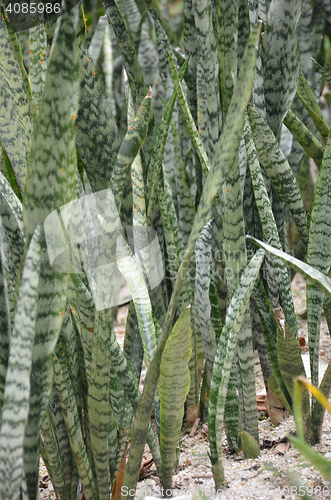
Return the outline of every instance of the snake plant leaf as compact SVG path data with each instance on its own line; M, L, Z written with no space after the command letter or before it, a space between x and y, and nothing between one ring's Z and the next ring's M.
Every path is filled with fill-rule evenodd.
M191 193L185 178L185 171L183 162L181 158L179 138L174 119L172 121L172 127L174 147L174 155L175 163L174 168L176 189L178 213L178 221L182 236L184 245L186 246L188 241L190 232L192 227L196 211L191 194Z
M36 26L31 26L29 30L29 77L33 99L37 109L38 110L42 95L46 75L48 50L46 30L44 23L41 23Z
M41 228L38 224L31 240L24 264L18 295L13 331L10 339L9 354L2 411L0 438L0 490L2 498L20 499L20 488L23 476L23 446L25 429L28 417L30 398L30 374L32 362L32 352L34 340L37 311L38 286L40 273L41 253Z
M58 475L57 481L62 481L61 475L63 475L67 491L71 491L72 487L74 471L75 467L72 454L69 440L61 407L55 385L53 385L50 401L42 424L41 431L43 438L43 443L45 451L47 454L50 467L52 471L58 470L58 457L57 452L59 452L61 468L56 475ZM47 439L42 429L49 433ZM57 444L54 450L54 440L55 435ZM50 419L48 422L48 416ZM54 460L54 466L52 465Z
M105 0L103 3L106 14L113 27L116 36L119 42L125 68L129 79L134 101L135 111L137 112L140 103L146 94L146 85L144 81L141 69L139 65L136 52L131 42L129 34L121 15L114 0Z
M213 158L214 154L214 150L219 138L219 124L220 108L218 94L219 94L217 80L215 77L217 65L217 51L216 42L212 25L212 20L208 5L208 0L204 0L195 4L195 20L198 39L198 45L200 49L197 55L197 74L196 78L197 92L197 106L198 128L208 158ZM247 40L246 40L242 50L244 50Z
M321 168L317 182L310 224L307 254L307 263L324 274L328 273L331 263L331 233L329 225L331 214L330 187L331 163L331 137L329 137L325 150ZM307 302L308 334L312 383L318 386L319 330L319 325L323 302L323 293L314 286L309 283L307 285Z
M196 261L196 276L195 291L198 311L201 335L204 348L207 369L210 377L212 372L213 362L216 351L216 339L215 332L212 325L211 318L211 305L209 297L211 257L212 222L212 221L209 221L203 229L195 245Z
M315 162L318 167L320 167L324 153L324 149L320 142L318 141L310 131L290 109L289 111L284 119L284 124L293 135L308 154Z
M119 253L117 263L119 269L126 279L135 305L139 328L140 333L143 344L147 367L149 366L157 345L154 322L152 315L152 309L147 287L143 277L142 271L136 260L131 258L131 253L129 248L122 236L120 234L119 237L117 249Z
M110 342L110 356L112 365L116 373L131 404L133 409L136 410L138 406L141 395L139 389L138 384L117 341L114 330L112 328ZM159 446L156 439L155 433L149 421L147 433L147 441L154 459L157 470L161 473L161 462ZM146 422L146 415L145 420Z
M146 19L142 22L138 52L138 60L146 85L153 85L160 77L158 69L158 53L156 48L150 36L149 31L150 20L147 16Z
M261 54L263 67L264 89L268 123L273 133L277 137L280 126L289 109L295 95L299 76L300 62L300 58L296 28L300 17L302 4L301 0L294 0L289 4L284 0L272 0L268 12L266 25L261 48Z
M85 47L85 27L83 23L78 36L80 60L81 77L80 90L80 99L76 122L76 135L77 147L93 191L99 191L104 189L108 186L112 171L121 142L118 130L109 105L103 93L100 82L90 55Z
M152 15L159 21L162 26L162 27L170 41L172 45L176 46L178 45L178 41L176 36L171 26L171 25L166 17L162 12L158 3L156 0L145 0L145 3Z
M0 200L1 214L3 226L10 249L13 261L16 270L17 272L23 253L25 242L25 237L22 218L22 205L20 201L14 193L7 179L0 172Z
M3 240L4 236L1 219L0 217L0 431L1 429L1 415L4 398L5 382L8 363L9 352L11 331L11 325L10 308L8 294L8 288L6 276L5 257L3 246Z
M212 167L208 175L201 198L190 236L187 248L190 249L194 244L204 224L212 203L213 199L223 184L232 166L238 151L244 120L244 112L250 96L253 82L260 27L259 23L252 31L249 38L243 62L241 67L235 92L233 94L226 119L219 142L217 146L213 160Z
M314 407L312 414L312 419L314 435L314 442L319 442L320 440L323 421L325 409L325 405L323 405L323 400L318 400ZM322 394L324 398L329 398L331 390L331 363L329 363L323 377L319 387L319 390Z
M151 107L151 101L152 93L151 88L143 101L134 120L131 125L123 141L114 166L110 183L111 188L116 201L117 207L120 214L122 224L126 226L132 226L132 189L130 179L131 165L139 151L147 135L149 115Z
M305 376L305 371L301 355L300 347L298 343L286 322L285 323L285 329L284 333L279 327L277 334L277 353L278 361L283 380L293 401L293 379L297 376ZM311 425L310 418L310 408L309 395L307 390L304 390L303 396L303 415L309 429Z
M107 20L106 16L101 16L99 19L90 44L88 48L88 51L93 60L95 67L102 52L102 46L105 33L105 29L107 24Z
M241 444L245 459L246 458L258 458L259 455L260 457L260 448L259 444L255 438L245 431L241 431L239 432L241 439Z
M246 146L247 155L256 204L258 209L264 235L270 244L281 250L282 249L276 224L273 214L272 209L262 175L253 139L252 133L247 120L244 127L244 135ZM281 296L282 304L284 304L284 312L288 322L293 332L297 335L297 331L296 320L291 290L288 272L285 264L274 259L273 262L273 268L277 281Z
M160 178L162 161L164 154L169 129L177 93L175 88L171 97L164 111L157 135L155 145L152 151L147 180L147 192L149 199L147 216L150 221L150 215L157 192L158 183ZM179 74L179 80L181 81L185 74L188 65L189 59L184 62Z
M88 404L89 422L91 441L97 484L99 499L109 499L109 470L108 447L108 425L105 425L109 417L109 390L110 368L110 331L112 326L113 316L113 309L98 310L96 314L93 340L91 372L88 390Z
M146 378L143 392L133 425L132 441L135 445L130 450L123 484L131 489L135 487L139 474L139 467L145 444L145 439L148 427L145 416L150 414L159 372L159 366L163 349L172 329L172 321L175 311L175 307L179 298L181 285L184 280L189 267L190 259L196 241L208 215L214 197L222 185L232 165L237 153L244 121L244 112L250 96L253 81L258 39L261 25L259 24L252 31L248 43L238 79L236 90L231 101L227 117L212 168L205 185L189 240L186 253L180 267L176 283L169 306L162 335ZM133 494L128 496L132 498Z
M190 307L187 307L182 313L175 325L167 341L161 358L159 382L159 393L161 405L160 410L160 421L161 427L160 442L162 465L162 486L167 489L172 487L172 472L176 449L178 445L184 412L184 403L190 387L190 374L188 368L188 363L192 354L190 319Z
M229 302L238 285L240 276L247 263L247 251L244 237L245 233L240 169L239 160L237 158L223 186L224 206L224 217L222 230L224 259L226 270L227 292ZM256 399L253 395L255 391L255 377L253 360L251 323L249 308L243 312L245 317L238 332L236 355L239 403L241 411L241 419L243 427L253 436L258 438L258 425L256 405ZM238 429L233 429L233 424L227 428L231 441L237 440ZM231 384L232 393L231 402L228 398L228 406L238 404L233 388L233 384ZM247 164L246 154L241 155L239 150L239 155L245 171ZM235 376L235 368L233 368L233 381Z
M303 275L307 279L315 285L328 296L331 297L331 279L313 267L293 257L288 254L273 247L247 234L246 238L253 241L257 245L264 249L271 254L281 259L285 262L292 268Z
M223 327L222 334L219 340L215 357L211 381L208 420L212 468L214 477L215 485L217 489L224 480L224 474L221 460L222 454L222 428L227 388L237 341L237 337L241 324L245 317L243 313L248 305L248 301L259 272L264 256L265 252L258 251L251 260L241 276L240 281L228 307L225 323Z
M79 90L79 65L76 41L76 29L78 18L78 6L60 17L50 57L43 95L39 110L39 116L34 136L25 186L23 209L23 219L28 240L39 221L43 221L48 214L71 200L76 182L76 166L74 124L78 104ZM45 234L42 230L42 255L37 312L36 332L33 349L31 379L31 395L28 422L25 433L24 446L24 463L28 494L33 498L38 494L39 432L49 399L52 381L51 355L57 341L62 325L67 299L68 275L55 272L51 267L46 249ZM58 111L57 120L54 120L54 109Z
M76 37L74 32L77 21L77 12L75 9L76 18L62 17L61 28L56 33L49 62L43 95L39 110L39 118L36 126L29 159L28 172L24 191L23 218L28 240L38 222L44 220L48 214L70 200L73 194L76 178L75 134L74 129L78 105L79 91L79 64ZM57 114L57 120L53 120L55 110Z
M279 327L276 320L267 294L264 288L261 278L258 278L252 293L252 297L260 318L266 347L274 378L275 378L276 382L284 396L286 401L282 403L289 409L292 405L292 400L284 381L279 366L277 354L277 336Z
M300 191L291 168L280 148L271 129L259 114L250 106L248 108L248 114L255 144L261 163L268 174L280 198L288 205L290 209L299 232L305 244L308 240L307 229L307 218Z
M324 141L326 140L329 134L329 127L326 122L324 118L321 110L310 87L304 77L302 73L300 73L298 85L297 94L302 103L308 112L316 127L320 133Z
M60 402L67 431L73 456L75 460L85 496L88 499L95 500L97 497L97 489L92 472L92 467L87 456L76 405L71 382L64 357L59 350L60 360L53 354L53 359L54 381Z
M200 137L190 110L180 82L176 68L173 60L168 49L166 49L167 56L172 76L175 86L178 98L184 115L188 126L191 138L194 145L203 169L205 176L207 177L210 170L211 169L210 162L207 156Z
M224 0L216 4L217 32L216 31L217 45L217 50L219 66L219 71L220 87L222 99L222 122L224 122L228 109L236 80L237 74L237 48L238 26L238 1ZM224 15L226 11L228 15Z
M48 467L48 472L50 472L51 481L54 488L64 500L69 500L69 496L63 472L61 461L57 444L52 426L51 419L49 412L47 411L41 427L41 433L42 431L44 449L47 454ZM59 436L56 434L57 438Z
M7 154L16 177L17 183L21 193L23 193L24 182L26 174L33 130L34 125L30 105L25 82L18 62L4 18L0 15L0 48L2 56L2 62L0 72L0 137Z

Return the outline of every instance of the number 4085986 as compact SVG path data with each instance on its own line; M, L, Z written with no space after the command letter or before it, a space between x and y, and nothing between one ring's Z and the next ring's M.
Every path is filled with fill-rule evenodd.
M60 13L61 8L60 3L53 3L55 4L49 3L44 4L42 3L21 3L23 4L17 3L9 3L5 10L9 14L15 13L17 14L22 13L24 14L29 13L33 14L38 12L39 13L44 13L50 14L54 13L56 14Z

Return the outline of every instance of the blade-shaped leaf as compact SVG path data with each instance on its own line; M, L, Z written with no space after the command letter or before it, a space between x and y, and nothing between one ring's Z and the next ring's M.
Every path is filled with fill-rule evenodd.
M175 306L178 300L181 286L189 267L190 258L196 241L208 215L214 197L222 185L233 163L239 145L244 119L244 111L249 99L253 80L258 39L261 25L260 24L253 29L250 36L238 80L236 91L231 101L227 118L214 161L214 165L209 173L192 230L184 259L180 267L175 288L170 302L163 333L146 378L142 397L134 420L132 440L136 445L131 448L127 464L124 482L124 486L130 486L129 490L135 487L139 473L139 466L144 448L147 429L146 415L150 414L158 377L160 360L166 342L172 329L172 322L175 311ZM128 496L132 498L133 494Z
M167 489L172 487L172 472L176 449L178 445L184 412L184 403L190 387L190 376L188 368L188 363L192 353L190 319L190 307L185 309L176 323L168 339L161 358L159 382L159 395L161 404L160 409L160 422L161 426L160 441L162 465L162 486Z
M215 356L210 389L209 412L208 421L212 468L216 487L218 488L224 480L223 466L221 461L222 457L222 428L227 389L230 374L235 350L237 342L237 336L243 321L245 317L244 313L253 287L263 260L265 252L258 252L253 257L241 276L239 284L234 294L228 307L226 318Z
M13 331L10 340L9 358L5 385L0 438L0 490L2 498L8 498L19 499L21 482L23 477L23 446L25 429L28 417L30 393L30 375L32 360L32 353L37 313L38 286L40 270L41 236L40 224L38 225L31 240L24 264L18 297Z
M20 191L23 193L24 182L27 170L28 159L31 143L33 128L33 122L30 109L29 98L26 89L25 84L5 22L1 14L0 19L0 50L2 55L1 59L0 78L0 137L5 149L15 174Z
M250 106L248 108L248 114L255 144L261 163L271 179L274 186L281 200L288 204L303 241L307 242L308 237L307 232L307 218L300 191L291 168L280 148L273 133L268 125L258 113Z
M285 0L272 0L268 12L266 25L261 48L261 53L263 68L264 90L267 113L267 121L273 133L277 136L279 128L290 106L295 95L299 76L300 62L300 58L296 28L300 17L302 4L301 0L294 0L289 3Z

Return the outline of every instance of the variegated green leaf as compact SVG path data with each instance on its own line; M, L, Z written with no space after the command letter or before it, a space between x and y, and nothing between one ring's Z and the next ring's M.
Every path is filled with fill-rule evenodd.
M195 245L196 263L196 269L195 292L199 318L200 327L206 362L206 368L209 375L209 379L208 388L212 371L213 363L216 351L216 339L215 332L212 325L211 318L211 306L209 297L210 277L211 255L212 221L209 221L203 229Z
M132 188L130 180L131 169L131 165L139 151L147 135L149 115L151 106L151 88L143 101L134 120L131 125L124 139L118 154L111 178L110 186L112 190L120 216L122 224L126 226L132 226Z
M294 269L302 274L306 278L319 288L322 292L331 297L331 279L313 267L299 260L294 257L267 244L247 234L247 238L251 240L259 246L267 251L273 255L281 259L288 264Z
M273 133L268 125L250 105L247 110L255 144L261 163L271 179L274 186L279 196L289 207L302 239L306 243L308 239L307 230L307 218L300 191L294 176L292 170L280 148Z
M107 20L106 16L101 16L99 19L90 44L88 50L90 56L91 56L95 66L96 66L101 53L103 41L105 33L105 29L107 24Z
M209 412L208 421L212 468L216 489L224 480L224 475L222 461L222 428L225 402L229 377L233 361L234 354L237 342L237 336L245 316L243 313L248 305L248 301L264 257L264 252L257 252L253 257L241 276L240 281L228 307L226 318L221 337L218 344L214 362L210 389Z
M299 98L308 112L321 135L323 139L327 139L329 132L329 128L323 116L323 114L310 87L307 82L302 73L300 72L297 91L297 94Z
M25 430L28 417L30 398L30 374L32 362L32 354L37 314L38 285L40 270L41 238L41 229L39 224L35 231L26 256L19 290L13 331L11 337L2 411L0 439L0 487L1 497L5 499L19 499L21 482L23 477L23 446Z
M49 213L70 201L73 195L76 179L76 165L74 123L77 110L79 93L79 66L76 39L76 29L78 18L78 6L59 18L58 28L55 35L46 78L45 85L31 151L24 193L23 218L28 240L39 222L44 220ZM41 260L41 276L39 282L36 331L32 357L31 384L31 393L28 422L24 442L24 464L28 493L31 498L36 497L38 485L39 432L49 399L52 381L51 355L60 332L65 311L68 282L68 275L55 272L51 266L47 252L44 231L42 231L41 244L43 249ZM57 120L53 120L55 109L57 113Z
M50 415L48 410L47 411L41 427L41 430L43 438L43 443L45 450L47 454L48 468L54 489L60 495L61 499L69 500L69 494L67 490L58 448L57 443L55 438ZM58 435L56 432L56 436L58 439ZM61 445L63 444L61 441Z
M226 274L228 303L230 301L239 283L240 276L247 264L247 251L244 237L245 233L240 172L240 165L246 172L247 162L245 148L242 154L239 150L239 158L235 160L234 164L223 186L224 206L224 218L222 231L224 260ZM258 440L258 428L256 399L253 395L255 388L255 377L253 359L250 313L249 308L243 312L244 318L238 332L236 355L236 364L241 424L243 428ZM238 429L234 429L231 435L231 440L237 440ZM234 405L237 398L232 397Z
M85 47L85 26L83 25L80 30L78 38L79 45L81 77L80 90L80 98L76 124L76 133L77 147L93 191L99 191L108 187L113 168L120 145L120 138L118 130L109 105L102 91L101 84L97 74L91 57Z
M3 226L10 249L14 265L16 270L18 269L23 253L25 242L25 238L22 217L22 205L20 201L14 193L9 183L0 172L0 200L1 214Z
M63 475L67 491L71 491L72 487L73 473L74 463L69 440L60 404L55 385L53 384L51 396L49 403L48 409L45 415L42 425L41 430L45 452L47 452L49 464L52 471L54 470L54 475L58 476L56 479L54 476L54 481L58 481L62 482L62 475ZM53 440L56 435L57 452L58 451L60 459L60 470L58 467L58 459ZM48 437L44 437L45 426ZM47 421L49 417L51 427L50 429ZM49 434L52 433L53 437ZM52 465L54 460L54 466Z
M2 61L0 73L0 137L7 154L16 177L20 192L23 193L24 182L26 174L33 130L33 120L25 81L17 59L5 21L1 14L0 19L0 49L2 56Z
M59 359L54 355L53 358L54 381L60 402L67 431L73 456L75 460L85 496L88 500L95 500L97 497L97 486L93 477L92 468L87 456L84 443L79 417L75 403L75 399L69 374L67 369L65 360L63 356Z
M327 274L330 268L331 262L331 233L330 228L331 206L330 194L331 180L331 137L329 136L324 155L321 168L317 182L310 224L307 254L307 263L322 273ZM310 360L312 383L317 386L319 381L318 375L319 343L319 325L323 302L323 293L310 283L307 283L307 306L308 332Z
M301 375L306 376L301 354L301 350L298 341L296 340L287 324L285 322L285 332L278 328L277 337L277 356L280 369L284 382L293 401L294 396L293 393L293 379L296 377ZM306 388L302 394L303 400L303 414L305 422L307 438L309 438L311 431L310 406L309 394Z
M40 22L37 26L30 27L29 32L29 78L31 86L32 96L38 110L41 99L46 75L48 49L46 31L44 23Z
M91 441L98 491L98 498L104 500L109 499L109 469L108 446L108 428L107 424L109 416L109 391L110 369L110 352L109 348L110 340L110 332L113 319L113 309L105 309L97 312L93 340L91 372L88 390L88 403L89 421Z
M215 148L219 138L219 121L220 111L218 84L216 76L217 70L217 50L215 36L212 25L212 19L208 0L204 0L199 2L195 2L195 7L194 11L199 50L197 57L197 73L196 77L197 93L197 114L198 130L208 157L213 158ZM246 40L243 49L244 50L246 44Z
M285 0L272 0L268 12L266 25L262 43L261 52L263 67L264 89L268 123L275 136L277 136L281 124L289 109L296 92L297 84L299 76L300 64L300 58L296 28L300 17L302 4L301 0L294 0L289 3Z
M148 427L145 416L150 414L155 393L161 357L166 342L172 329L172 322L182 283L188 270L193 248L209 212L214 197L222 185L233 163L239 145L244 119L244 111L249 99L253 80L256 57L256 47L260 30L260 24L254 28L250 36L241 69L235 94L232 99L220 141L211 171L206 182L193 227L191 232L187 250L179 270L176 285L173 292L165 322L163 333L149 370L140 403L134 419L132 441L136 445L131 448L124 477L123 484L131 489L135 487L139 474L139 467L145 444L145 439ZM133 494L128 496L132 498Z
M324 153L324 149L320 142L319 142L309 130L291 110L289 111L284 119L284 124L293 135L308 154L315 162L318 167L320 167Z
M230 103L237 75L237 47L238 25L238 0L234 1L228 0L223 0L216 3L216 9L217 29L216 33L217 43L217 49L219 65L219 69L220 87L222 99L222 121L224 122ZM223 15L226 11L227 15Z
M197 129L192 116L183 91L175 66L174 62L170 54L169 50L166 49L169 64L172 76L175 86L180 104L184 114L189 130L191 138L200 160L206 178L211 168L210 162L207 156Z
M270 202L263 179L251 131L247 120L244 129L244 134L246 145L247 155L256 204L258 209L263 231L265 237L272 245L281 250L282 249L277 229ZM285 265L274 259L273 262L273 268L277 281L281 296L285 316L293 332L297 337L297 331L296 320L291 290L288 271Z
M43 96L39 108L39 116L30 153L27 178L24 191L23 219L27 234L28 240L39 221L43 221L50 212L69 201L72 197L76 179L76 164L74 128L78 105L79 91L79 63L75 32L78 13L76 9L71 17L67 14L61 18L61 25L55 36L48 66ZM57 115L57 120L53 120L55 111Z
M184 412L184 403L190 387L190 376L188 368L188 363L192 353L190 319L190 308L188 307L182 313L175 325L168 339L161 358L159 384L159 394L161 403L160 412L160 421L161 427L160 442L162 465L162 484L163 488L167 489L172 487L172 472L176 449L178 445Z
M223 184L232 166L238 151L244 120L244 111L247 105L250 95L253 82L257 49L257 44L261 25L257 25L252 31L247 45L243 63L241 67L235 92L231 100L226 121L223 128L219 143L216 149L211 170L206 181L193 226L188 245L188 250L194 244L204 224L212 203L212 200Z
M3 247L4 232L3 231L1 217L0 218L0 430L1 428L1 415L4 398L5 383L9 353L9 346L11 331L11 326L10 309L8 294L8 287L6 278L5 259L5 255Z
M117 262L119 269L126 279L135 305L141 339L142 339L147 366L149 366L156 348L157 342L155 332L155 328L152 315L152 310L147 287L144 280L142 271L135 259L131 258L131 253L123 238L119 234L117 249L118 253Z

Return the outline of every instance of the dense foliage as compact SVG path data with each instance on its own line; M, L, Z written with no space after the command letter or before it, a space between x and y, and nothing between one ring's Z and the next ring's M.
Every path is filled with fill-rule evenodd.
M36 498L38 493L38 466L41 453L59 499L75 499L81 486L87 500L118 498L122 491L135 492L144 448L148 442L164 490L170 489L185 406L199 406L202 421L208 421L211 463L216 489L225 480L222 462L222 428L224 422L229 444L249 456L257 446L258 434L253 348L258 349L265 384L275 392L286 408L300 414L294 377L304 375L290 284L294 269L307 277L307 309L312 383L318 386L319 324L323 306L331 324L331 281L329 277L331 234L329 100L330 41L328 35L331 6L328 1L296 0L187 0L174 2L143 0L109 0L64 6L65 12L56 22L38 22L27 31L15 33L2 9L0 28L0 499ZM132 297L130 304L123 351L118 344L113 326L117 271L126 278ZM302 394L303 422L300 437L313 445L319 440L325 407L315 398L310 402L307 387ZM331 389L331 364L319 387L327 398ZM320 171L315 193L309 166L312 158ZM142 395L138 386L144 357L148 368ZM284 329L277 322L273 310L281 306L285 316ZM157 430L151 424L152 409Z

